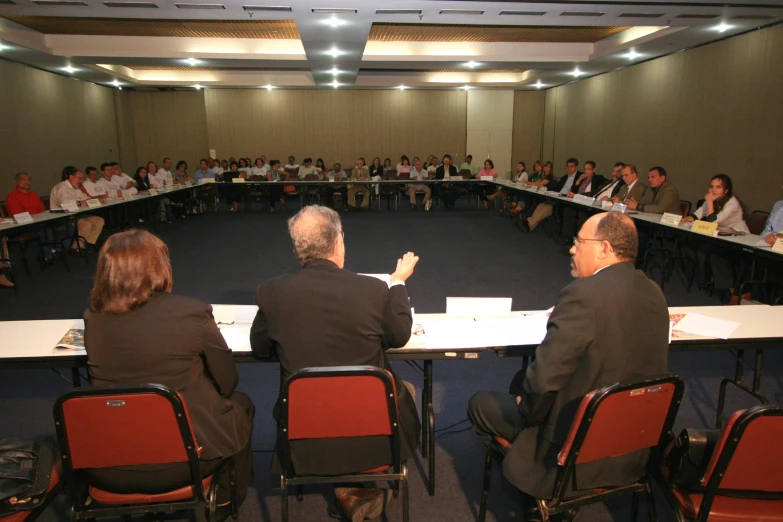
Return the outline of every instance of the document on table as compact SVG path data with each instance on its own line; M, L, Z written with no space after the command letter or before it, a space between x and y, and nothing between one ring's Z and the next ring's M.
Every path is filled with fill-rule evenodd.
M512 298L477 298L455 297L447 297L446 310L447 315L476 317L485 316L498 316L507 315L511 312Z
M449 320L421 321L424 334L412 337L407 347L411 348L422 347L434 349L463 349L505 346L536 346L546 337L546 326L549 316L546 312L542 312L525 316L493 317L473 317L455 316Z
M676 323L675 328L678 331L710 338L728 339L741 323L723 320L710 317L695 313L688 313Z
M249 338L251 325L249 324L236 324L232 325L219 325L220 331L230 349L235 352L247 352L251 351Z

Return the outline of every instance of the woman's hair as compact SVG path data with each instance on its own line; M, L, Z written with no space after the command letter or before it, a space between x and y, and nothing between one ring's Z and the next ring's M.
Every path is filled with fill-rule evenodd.
M375 167L376 163L376 159L377 161L377 165L378 167L382 166L382 165L381 161L379 157L374 157L372 161L372 163Z
M144 305L155 291L170 293L173 285L173 279L168 248L164 242L150 233L140 229L132 229L110 236L101 249L98 259L94 285L90 295L91 307L95 312L112 313L123 313Z
M401 166L402 165L410 165L410 161L407 155L402 155L400 159Z
M719 199L716 199L713 204L714 211L716 214L720 212L728 201L733 197L733 184L730 177L725 174L720 173L715 175L710 179L710 183L714 180L720 180L722 188L726 190L725 195Z
M186 170L187 168L187 162L183 160L181 160L176 163L176 168L177 172L184 164Z
M391 165L391 159L387 157L384 161L384 166L389 165Z
M552 173L553 169L553 163L550 161L546 161L543 166L543 170L545 171L548 166L549 168L550 175Z
M240 165L244 167L247 167L246 162L244 158L240 158L239 161L238 165Z
M234 166L238 166L236 167L239 168L239 166L237 162L236 161L232 161L230 164L230 169L234 167Z
M316 167L323 168L321 169L326 169L325 163L323 159L321 158L317 158L316 163Z
M543 170L543 162L540 160L536 160L534 163L534 171L536 166L540 166Z
M149 174L146 167L142 166L140 166L136 169L135 176L137 178L141 177L140 176L140 172L143 170Z
M484 163L485 166L488 162L490 166L490 168L494 168L494 164L492 160L490 159L486 159Z

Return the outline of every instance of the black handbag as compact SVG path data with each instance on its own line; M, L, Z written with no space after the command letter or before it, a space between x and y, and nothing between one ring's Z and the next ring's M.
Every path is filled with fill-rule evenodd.
M45 499L55 458L55 449L54 442L50 437L39 441L26 441L8 438L0 438L0 518L19 511L32 510L42 503Z
M692 429L682 429L668 453L665 457L664 462L669 471L669 485L676 487L694 491L704 491L701 481L705 474L720 434L720 430L714 429Z

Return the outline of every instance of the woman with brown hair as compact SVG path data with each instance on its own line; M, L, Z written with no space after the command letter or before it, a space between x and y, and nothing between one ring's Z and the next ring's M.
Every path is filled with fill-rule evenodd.
M181 394L189 411L198 444L203 448L200 457L202 475L207 476L213 473L225 459L235 457L239 498L243 500L252 478L252 458L250 444L254 412L252 402L245 394L235 391L238 375L231 353L213 318L211 306L197 300L172 294L173 279L167 246L158 238L140 228L112 235L100 250L94 284L90 298L90 308L85 311L85 341L89 372L94 386L154 383L164 384ZM188 464L176 464L91 470L91 479L97 486L110 492L151 494L165 492L185 486L190 478ZM229 467L225 464L216 472L215 479L219 486L217 497L219 519L224 519L230 514Z

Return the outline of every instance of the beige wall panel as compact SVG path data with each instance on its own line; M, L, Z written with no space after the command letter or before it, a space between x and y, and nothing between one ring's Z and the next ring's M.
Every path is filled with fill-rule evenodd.
M29 171L33 177L33 189L41 195L48 195L52 186L59 181L62 166L72 165L82 168L90 164L119 159L112 90L5 61L0 61L0 120L0 156L3 160L3 174L0 178L0 200L4 198L13 187L13 174L18 171Z
M516 169L516 162L525 161L528 170L532 171L534 161L542 157L543 134L546 93L539 91L515 91L514 96L513 136L512 155L512 172Z
M131 176L135 175L135 167L139 166L144 160L139 160L137 154L131 97L132 93L127 91L114 90L114 103L117 126L117 133L120 150L120 162L125 172Z
M767 209L781 197L777 155L783 136L783 67L783 26L776 26L546 91L544 151L553 150L557 174L563 173L566 157L575 156L582 162L589 159L597 160L599 173L607 174L616 160L634 163L645 173L651 166L662 165L671 173L671 181L680 188L681 197L694 203L704 195L709 178L719 172L729 174L734 181L735 191L748 209Z
M203 91L191 92L129 92L130 97L136 148L136 161L143 163L153 159L160 168L163 157L170 157L175 165L178 160L187 160L190 173L197 169L199 159L208 156L207 124ZM138 165L124 165L125 172L134 171Z
M209 89L205 94L210 149L215 149L219 158L247 156L253 159L263 154L269 159L279 159L284 162L293 154L300 163L303 157L322 158L329 164L339 161L346 167L362 155L369 163L374 156L390 157L395 165L402 154L424 157L429 154L458 153L464 156L466 120L466 93L457 91L273 90L247 90Z
M514 91L495 90L477 91L468 91L467 110L467 152L473 155L476 166L483 166L484 159L491 158L500 176L504 177L507 171L511 170L512 137L514 118Z

